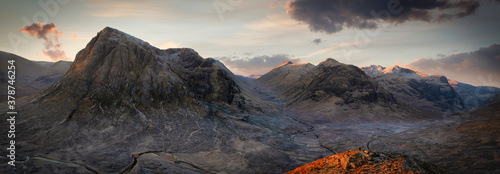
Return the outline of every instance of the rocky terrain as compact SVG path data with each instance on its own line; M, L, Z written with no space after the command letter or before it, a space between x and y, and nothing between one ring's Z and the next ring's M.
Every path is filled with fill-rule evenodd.
M443 76L430 76L408 69L400 67L397 65L388 68L372 65L371 66L363 67L362 70L369 75L382 86L393 94L395 98L404 103L425 111L435 113L441 115L447 115L456 114L465 111L467 108L463 100L460 96L448 82L447 78Z
M0 156L0 173L283 173L327 156L364 147L371 151L390 151L411 156L415 158L384 152L384 156L367 153L344 154L384 160L401 158L405 161L402 169L407 170L406 164L421 164L418 160L431 162L451 173L462 172L498 172L494 166L500 160L490 152L498 147L498 133L494 127L499 122L487 121L497 119L498 102L491 98L492 103L469 113L442 116L424 111L401 100L374 78L364 73L360 68L328 59L318 65L285 63L277 67L257 80L246 81L236 76L220 62L211 58L203 58L193 49L186 48L158 49L146 42L115 29L107 27L101 31L79 52L67 72L56 82L35 94L17 99L16 104L19 114L16 121L16 166L9 166L5 156ZM32 78L31 82L42 82L46 79L55 79L64 65L55 63L43 78ZM0 146L6 147L8 142L4 135L0 139ZM437 106L446 99L430 100ZM7 130L9 125L0 123L0 129ZM0 107L7 108L4 101ZM26 73L38 73L26 70Z
M366 151L350 151L348 152L340 153L327 157L318 160L298 168L292 171L287 172L287 174L311 174L334 173L387 173L391 174L422 173L434 173L432 174L447 173L439 168L431 164L426 163L414 158L403 155L390 153L378 153Z
M425 129L412 129L404 132L382 135L370 143L369 146L372 150L381 151L388 151L402 153L421 159L425 160L447 170L450 173L496 173L500 172L499 166L500 162L498 149L500 141L500 132L498 128L500 125L500 116L499 112L500 104L500 98L497 98L494 102L484 107L479 108L471 112L467 112L457 116L445 118L432 124L428 124Z
M440 119L437 119L432 122L419 122L412 124L386 124L382 125L362 124L341 127L342 132L352 136L345 136L346 142L352 141L348 137L356 136L362 139L364 135L361 130L371 133L371 137L362 148L366 148L372 151L394 154L395 153L408 155L409 157L423 160L432 164L448 173L496 173L500 172L499 166L500 162L498 147L500 142L500 131L497 129L500 125L500 99L497 94L497 99L485 106L472 111ZM312 173L325 170L330 171L341 171L341 173L349 171L342 167L354 162L358 169L351 168L353 173L361 172L367 168L372 171L378 171L380 166L385 165L375 164L367 158L362 158L368 154L353 150L353 152L341 153L328 158L300 167L290 173ZM369 162L361 164L371 164L364 167L359 167L363 165L356 165L356 161ZM349 155L349 153L362 154L357 156ZM348 158L344 163L337 161ZM440 173L438 172L421 172L419 173Z
M20 97L30 95L38 92L43 89L47 88L61 78L66 72L69 68L72 63L67 61L51 62L39 62L31 61L25 58L20 57L16 55L0 51L0 58L3 60L15 60L16 70L16 97ZM0 90L7 91L7 68L2 68L0 71ZM0 96L0 102L8 100L6 94L2 93ZM0 64L1 67L7 67L7 61L1 61Z

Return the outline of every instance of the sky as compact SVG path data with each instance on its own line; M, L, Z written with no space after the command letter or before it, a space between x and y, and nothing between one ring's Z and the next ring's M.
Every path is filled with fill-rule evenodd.
M14 1L3 1L0 7L0 51L10 52L34 61L46 61L73 60L76 54L80 50L101 30L107 26L115 28L148 42L152 45L162 49L182 47L194 48L202 57L212 57L221 61L236 74L245 75L264 74L285 61L317 64L328 58L333 58L343 63L364 66L374 64L388 67L396 64L428 74L440 74L452 79L475 85L500 87L500 46L495 44L500 44L500 0L423 0L419 1L411 0L188 0L18 0Z

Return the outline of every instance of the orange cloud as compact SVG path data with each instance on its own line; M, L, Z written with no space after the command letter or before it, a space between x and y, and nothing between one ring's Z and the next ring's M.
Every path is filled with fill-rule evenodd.
M63 33L59 31L56 30L57 28L54 23L47 24L43 23L34 23L30 25L25 26L18 31L26 33L31 36L37 37L38 39L42 39L46 42L44 44L45 48L41 50L46 56L50 57L53 61L64 60L68 59L66 56L65 52L61 49L61 45L59 41L59 39Z
M74 34L73 32L73 38L72 36L71 41L75 41L79 39L77 37L75 32Z
M64 60L68 59L65 57L67 57L64 51L58 50L46 50L48 51L43 50L42 51L44 54L45 55L49 57L53 60L56 61L60 60Z
M53 33L57 35L61 33L57 31L56 28L55 24L52 23L48 24L33 23L33 24L26 26L19 30L20 32L24 32L32 36L38 37L38 38L47 40L48 39L47 35L51 33Z

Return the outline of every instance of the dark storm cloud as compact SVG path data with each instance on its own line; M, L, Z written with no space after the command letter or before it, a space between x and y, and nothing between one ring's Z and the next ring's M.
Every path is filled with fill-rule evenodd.
M282 63L287 61L291 61L294 63L299 63L301 59L295 58L295 59L290 56L286 54L276 54L271 56L265 55L261 56L257 56L249 58L227 57L220 57L216 58L226 65L226 66L232 70L240 71L237 73L256 74L264 74Z
M442 74L456 80L467 82L478 85L487 85L500 86L500 44L495 44L488 47L479 49L472 52L456 54L437 59L423 58L418 59L410 64L406 66L412 69L429 74Z
M62 33L62 32L56 30L57 28L54 23L46 24L34 23L30 25L28 25L19 30L21 32L27 33L28 35L36 37L39 39L43 39L45 41L44 43L45 49L42 49L42 52L53 60L55 61L62 60L66 60L67 58L66 54L65 53L61 48L61 44L59 43L59 39Z
M455 18L461 18L473 14L479 6L479 2L467 0L462 1L440 0L293 0L288 2L287 7L287 13L294 19L308 24L311 31L328 33L329 34L341 31L344 27L362 29L374 29L378 27L381 22L385 22L397 24L409 21L441 22ZM437 11L443 13L432 13Z
M318 39L314 39L312 42L312 43L317 44L323 43L322 42L321 38L317 38Z

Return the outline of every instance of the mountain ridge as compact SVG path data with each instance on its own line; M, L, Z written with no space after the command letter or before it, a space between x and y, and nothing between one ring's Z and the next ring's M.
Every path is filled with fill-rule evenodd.
M414 71L410 69L401 67L397 65L387 68L380 66L373 65L369 66L363 67L360 69L362 70L389 91L400 101L409 105L415 106L416 108L441 115L447 115L459 113L467 110L466 106L463 100L448 83L448 79L444 76L440 75L434 75L430 76L420 72Z
M259 85L268 88L280 95L287 107L293 110L314 115L314 120L302 115L302 119L313 122L332 121L375 120L390 117L400 119L409 118L410 112L407 111L408 107L398 104L389 92L386 91L356 66L343 64L331 58L329 58L316 66L311 64L294 64L290 62L286 62L278 66L255 81ZM380 116L382 112L386 116Z

